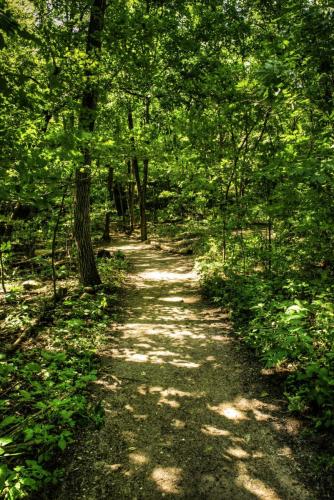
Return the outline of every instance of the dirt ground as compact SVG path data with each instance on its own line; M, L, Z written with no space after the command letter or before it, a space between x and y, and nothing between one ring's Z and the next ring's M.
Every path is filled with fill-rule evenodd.
M61 488L54 494L56 500L153 499L161 498L262 500L313 499L320 498L305 484L305 474L291 445L299 431L298 422L289 415L283 402L260 373L257 364L249 363L232 334L226 316L221 310L208 305L199 295L198 277L194 271L192 258L159 252L148 245L129 240L117 242L117 248L124 251L134 266L124 304L124 322L113 328L108 335L110 339L101 353L102 370L94 389L95 397L103 400L105 409L105 425L99 430L88 433L76 446Z

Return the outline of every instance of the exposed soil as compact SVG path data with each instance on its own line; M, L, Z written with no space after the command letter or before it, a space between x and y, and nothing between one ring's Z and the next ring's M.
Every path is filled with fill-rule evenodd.
M275 500L320 498L307 485L292 443L298 438L299 424L287 414L285 404L261 375L257 363L250 363L230 331L230 325L224 312L205 303L199 294L198 281L191 258L168 254L131 240L117 243L117 247L126 253L134 267L124 309L124 322L110 332L110 340L100 354L102 359L101 375L94 388L95 396L103 400L106 413L104 428L87 434L75 449L62 486L55 496L57 500L149 499L170 498L203 499L252 499Z

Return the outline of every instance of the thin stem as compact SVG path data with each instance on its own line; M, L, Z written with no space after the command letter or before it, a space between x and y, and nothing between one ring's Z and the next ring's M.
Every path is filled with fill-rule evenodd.
M52 271L53 291L53 297L55 303L56 301L56 287L57 277L55 265L55 258L56 244L57 234L60 222L61 217L64 207L65 199L67 194L69 183L67 183L64 188L63 192L60 206L58 212L56 222L53 229L53 237L52 241L51 260ZM69 182L72 177L72 173L69 178Z
M5 283L4 270L3 253L4 252L0 251L0 257L1 275L1 282L4 294L6 294L7 293Z

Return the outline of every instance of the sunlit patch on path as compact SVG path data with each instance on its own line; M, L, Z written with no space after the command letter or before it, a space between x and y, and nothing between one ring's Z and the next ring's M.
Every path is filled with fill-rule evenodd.
M185 498L190 499L245 499L282 500L299 498L305 500L315 498L300 481L293 451L289 444L286 420L282 415L281 403L265 397L257 369L248 365L237 350L226 315L223 311L207 305L200 296L198 288L198 276L194 273L192 259L162 253L137 242L121 242L116 246L126 253L134 265L123 323L110 330L110 341L101 354L102 360L101 378L96 382L95 397L103 399L106 417L103 428L88 435L78 448L63 486L55 498L76 500Z

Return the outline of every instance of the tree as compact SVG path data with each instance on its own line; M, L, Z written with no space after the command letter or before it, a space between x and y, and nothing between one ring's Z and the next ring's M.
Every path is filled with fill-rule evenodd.
M82 105L79 118L79 130L83 133L85 144L82 149L83 157L83 165L77 168L75 172L75 195L74 218L74 233L78 250L78 258L80 278L84 285L96 285L101 282L96 265L94 253L91 240L90 219L90 200L92 156L90 143L92 134L95 126L98 97L98 90L92 69L88 67L86 73L87 80L82 97ZM91 9L87 38L86 54L89 58L88 65L93 63L95 58L98 57L102 44L101 40L106 8L106 0L94 0Z

